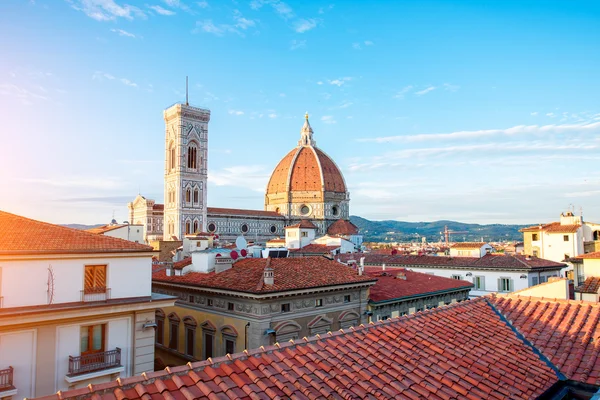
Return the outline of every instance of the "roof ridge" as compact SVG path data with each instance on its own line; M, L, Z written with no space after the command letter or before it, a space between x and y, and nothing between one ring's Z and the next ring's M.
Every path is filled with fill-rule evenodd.
M562 299L546 297L527 296L523 296L519 295L514 296L510 293L506 294L495 293L493 297L503 298L509 300L531 301L536 300L534 301L550 302L567 304L578 305L585 305L593 307L600 307L600 303L587 301L583 300L569 299Z

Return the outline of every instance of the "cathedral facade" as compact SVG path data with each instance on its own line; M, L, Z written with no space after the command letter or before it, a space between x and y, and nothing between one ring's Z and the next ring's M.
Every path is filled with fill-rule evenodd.
M210 110L177 103L164 111L165 135L164 205L139 195L128 205L131 223L145 225L145 240L181 240L184 235L199 232L206 232L217 235L223 240L234 240L240 235L258 243L285 236L285 227L309 219L318 229L317 234L355 234L357 230L349 221L349 194L343 175L333 160L323 151L316 146L313 130L306 115L297 146L281 159L271 175L266 189L264 210L253 210L211 207L207 206L208 125L210 120ZM347 227L348 232L341 232L339 227Z

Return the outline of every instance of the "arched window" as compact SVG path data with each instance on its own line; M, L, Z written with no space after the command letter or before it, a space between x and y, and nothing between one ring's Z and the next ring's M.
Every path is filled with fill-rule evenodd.
M170 163L169 168L172 170L176 168L176 154L175 147L173 143L171 143L169 151L169 161Z
M186 230L186 234L188 234L192 233L191 230L191 223L188 219L188 221L186 221L185 230Z
M216 328L210 321L205 321L201 326L203 334L203 353L202 358L206 359L214 356L214 340L215 336Z
M190 316L185 316L183 320L185 328L185 354L190 356L194 356L195 351L196 333L197 324L194 318Z
M189 188L187 189L186 190L186 203L191 203L191 189Z
M221 328L222 339L224 354L235 354L236 344L238 334L235 328L230 325L227 325Z
M164 345L164 326L165 316L164 312L160 309L155 310L155 320L157 325L156 329L155 342L158 344Z
M178 349L179 330L179 326L180 320L176 313L172 313L168 315L169 323L169 348L176 350Z
M191 143L188 148L187 168L192 169L196 169L197 167L197 148L195 143Z
M596 241L600 240L600 231L594 231L593 234L593 240Z
M193 233L195 233L199 231L199 225L198 220L194 220L193 225Z
M199 202L199 192L198 188L195 188L193 194L193 202L194 204L198 204Z

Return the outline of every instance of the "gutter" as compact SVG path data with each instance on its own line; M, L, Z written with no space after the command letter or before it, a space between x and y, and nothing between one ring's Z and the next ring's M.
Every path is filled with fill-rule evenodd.
M428 292L424 294L420 294L408 296L401 297L387 300L375 301L369 300L369 305L384 305L390 303L394 303L402 300L402 301L406 300L415 299L432 296L434 295L443 294L465 290L470 290L474 288L474 284L470 284L457 289L446 289L432 292Z

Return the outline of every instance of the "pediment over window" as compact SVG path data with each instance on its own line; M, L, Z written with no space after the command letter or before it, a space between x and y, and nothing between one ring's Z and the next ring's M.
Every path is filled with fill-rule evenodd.
M189 316L185 316L183 319L184 324L187 325L194 327L198 326L196 321L193 317Z
M275 326L274 329L275 330L277 335L285 335L285 334L298 332L301 330L301 326L299 324L294 321L284 321Z
M178 313L173 312L168 315L168 319L171 320L179 322L180 320L180 319L177 314Z
M316 328L326 326L331 326L331 324L333 320L324 315L316 316L313 320L308 323L308 327L311 328Z
M211 321L207 320L200 325L201 329L208 330L216 331L217 329L216 327Z
M225 335L236 337L238 336L238 332L237 331L233 326L229 325L226 325L221 328L221 332L224 336Z
M355 320L360 318L360 316L357 312L353 311L349 310L351 311L346 311L340 314L339 316L339 320L340 322L343 321Z

